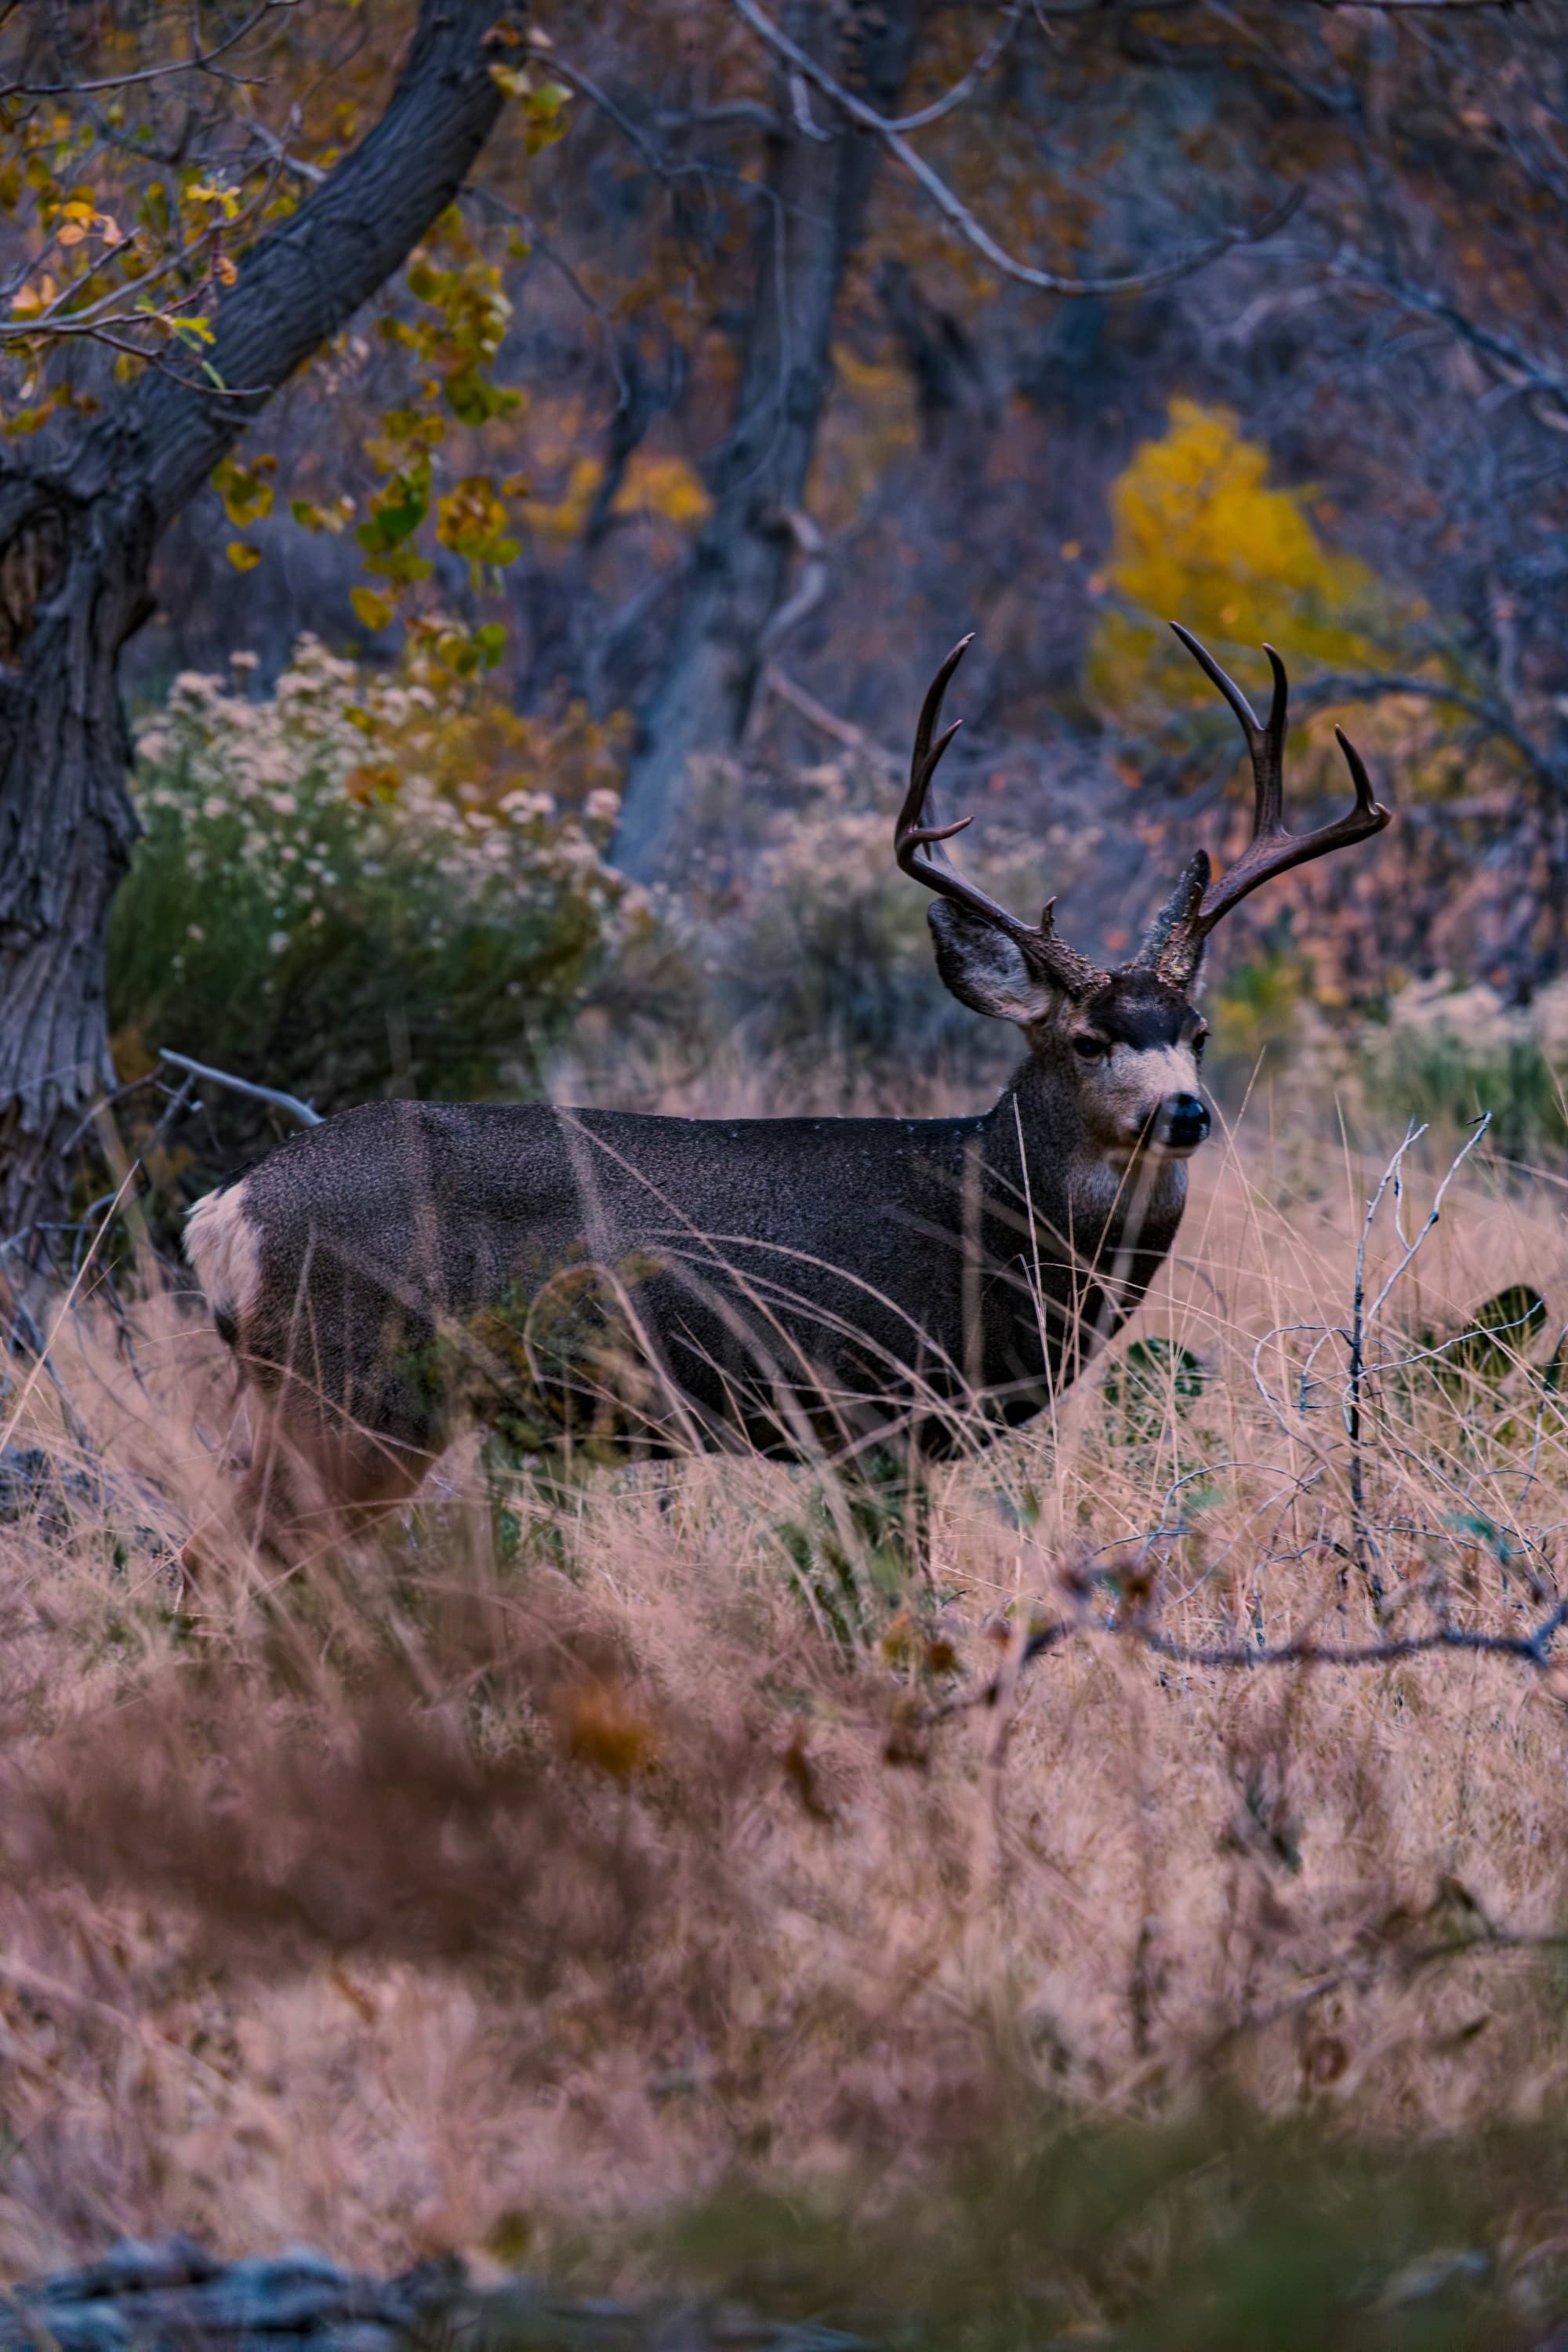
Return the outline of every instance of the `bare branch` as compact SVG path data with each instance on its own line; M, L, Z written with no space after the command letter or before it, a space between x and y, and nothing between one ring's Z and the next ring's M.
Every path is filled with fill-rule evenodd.
M1568 1601L1558 1604L1530 1633L1515 1635L1446 1625L1396 1639L1362 1643L1329 1643L1309 1634L1283 1643L1211 1645L1191 1643L1152 1629L1110 1621L1100 1630L1135 1636L1156 1655L1190 1665L1226 1668L1273 1667L1315 1664L1359 1667L1394 1664L1413 1656L1442 1650L1508 1656L1542 1670L1549 1666L1551 1642L1568 1622Z
M942 98L916 112L889 121L888 129L900 134L923 128L945 116L965 101L1010 43L1024 15L1023 0L1011 0L999 26L966 73Z
M1412 283L1357 257L1338 257L1331 266L1331 275L1377 293L1401 310L1440 322L1489 363L1503 381L1518 388L1546 395L1562 405L1568 405L1568 374L1545 362L1506 335L1472 319L1450 296Z
M1254 226L1235 227L1188 253L1147 270L1116 277L1075 278L1032 266L1007 253L961 201L948 183L909 144L897 124L858 99L777 26L752 0L732 0L736 9L752 29L793 68L811 81L855 123L874 134L928 195L951 226L996 269L1016 281L1063 297L1094 297L1148 290L1165 286L1200 270L1236 247L1264 242L1289 219L1304 199L1304 189L1294 190Z
M279 1108L304 1128L322 1125L322 1117L309 1104L289 1093L261 1086L196 1061L170 1049L159 1049L159 1059L197 1078L205 1080L245 1097Z
M1374 701L1388 696L1405 695L1452 707L1477 719L1489 732L1516 751L1536 779L1556 794L1563 793L1568 782L1556 765L1523 730L1502 702L1469 689L1409 674L1324 672L1310 680L1298 695L1299 706L1321 707L1344 701Z
M752 711L760 711L765 697L772 694L796 712L809 726L875 765L897 775L902 764L897 756L858 727L828 709L770 660L761 670Z
M279 9L291 8L294 0L259 0L256 9L231 33L205 51L194 45L190 55L155 67L81 81L59 81L49 83L15 81L0 85L0 98L82 97L122 89L185 73L206 70L241 44L266 17Z
M1160 1659L1196 1668L1247 1671L1318 1665L1361 1668L1395 1664L1413 1657L1443 1651L1508 1657L1543 1672L1552 1664L1551 1645L1568 1622L1568 1600L1558 1602L1528 1633L1513 1634L1443 1624L1419 1633L1363 1643L1324 1642L1310 1633L1281 1643L1201 1643L1166 1633L1142 1616L1055 1619L1031 1631L1016 1663L1019 1668L1053 1651L1079 1633L1095 1633L1134 1642ZM931 1706L921 1719L932 1724L979 1706L994 1706L1006 1693L1006 1669L980 1685L958 1692Z

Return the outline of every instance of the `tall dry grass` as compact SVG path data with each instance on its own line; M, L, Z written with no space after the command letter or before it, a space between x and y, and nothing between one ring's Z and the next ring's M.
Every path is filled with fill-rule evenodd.
M1555 1608L1568 1455L1552 1345L1568 1313L1568 1253L1556 1192L1468 1161L1365 1336L1358 1508L1344 1405L1358 1244L1383 1166L1270 1126L1256 1104L1240 1134L1199 1160L1178 1254L1122 1344L1049 1418L938 1475L930 1575L896 1591L873 1544L857 1555L814 1475L742 1457L548 1483L464 1447L382 1540L283 1577L231 1543L195 1602L180 1594L170 1554L193 1527L223 1524L233 1376L193 1302L155 1279L118 1312L92 1284L38 1306L47 1364L14 1365L2 1420L13 1470L1 1531L0 2263L16 2272L175 2224L234 2251L305 2236L366 2264L452 2245L499 2259L563 2259L585 2227L662 2215L741 2176L779 2188L874 2179L883 2204L1052 2114L1150 2120L1215 2106L1409 2138L1529 2124L1562 2099L1568 1717L1552 1657L1460 1646L1472 1634L1523 1644ZM1420 1228L1443 1171L1414 1149L1363 1243L1368 1303ZM1467 1342L1478 1304L1515 1282L1544 1296L1546 1326ZM1427 1643L1371 1666L1268 1656L1303 1640L1322 1649Z

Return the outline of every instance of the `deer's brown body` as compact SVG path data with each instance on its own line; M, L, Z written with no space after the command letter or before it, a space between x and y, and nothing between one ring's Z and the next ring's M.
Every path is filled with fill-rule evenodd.
M946 737L931 740L951 658L927 698L896 845L900 865L940 894L931 911L942 977L966 1003L1020 1026L1029 1055L995 1108L982 1116L946 1119L688 1120L552 1108L382 1103L350 1111L301 1134L193 1212L188 1251L281 1454L307 1456L339 1504L384 1502L411 1489L446 1444L463 1403L522 1391L516 1416L537 1438L597 1433L642 1453L743 1442L773 1453L847 1454L888 1442L940 1456L979 1428L1016 1423L1041 1411L1136 1307L1173 1242L1186 1197L1185 1160L1209 1127L1196 1087L1204 1024L1188 995L1208 928L1265 875L1385 824L1353 753L1358 808L1337 826L1296 840L1279 823L1283 670L1267 730L1196 647L1248 730L1259 798L1254 849L1215 886L1200 852L1131 965L1102 972L1060 943L1047 915L1027 927L963 882L920 817ZM249 1475L275 1521L282 1494L279 1448L262 1448Z
M1181 1162L1116 1172L1073 1149L1049 1078L1031 1061L991 1113L968 1118L702 1121L547 1108L387 1103L366 1106L296 1137L205 1208L191 1247L223 1328L262 1394L289 1400L290 1421L336 1460L334 1484L368 1496L419 1476L444 1444L466 1367L486 1386L486 1336L474 1318L510 1300L521 1318L557 1271L597 1270L596 1297L624 1292L623 1318L646 1341L658 1375L622 1439L647 1453L740 1438L766 1451L842 1450L916 1429L922 1452L949 1452L966 1407L1007 1423L1032 1416L1077 1370L1079 1349L1117 1328L1147 1288L1179 1225L1187 1181ZM574 1415L581 1431L594 1426L596 1401L586 1388ZM559 1388L559 1360L547 1350L540 1388ZM567 1397L540 1398L565 1418Z

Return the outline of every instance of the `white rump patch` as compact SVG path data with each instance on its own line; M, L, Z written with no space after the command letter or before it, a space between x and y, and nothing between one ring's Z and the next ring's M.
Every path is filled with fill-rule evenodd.
M226 1315L241 1325L260 1287L259 1234L246 1213L244 1181L198 1201L188 1215L184 1238L184 1255L196 1274L214 1316Z

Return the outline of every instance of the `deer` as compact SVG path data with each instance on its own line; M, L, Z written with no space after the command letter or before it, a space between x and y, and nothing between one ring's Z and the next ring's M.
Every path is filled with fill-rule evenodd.
M1018 1030L1025 1056L991 1109L955 1117L693 1118L553 1106L374 1100L296 1134L194 1206L185 1244L219 1335L234 1355L256 1438L238 1493L259 1545L278 1551L307 1486L352 1528L406 1501L472 1414L538 1454L574 1446L622 1461L745 1445L784 1460L853 1463L890 1448L924 1466L984 1442L1051 1407L1142 1302L1182 1225L1190 1160L1212 1128L1199 1071L1208 1026L1194 996L1208 936L1245 897L1290 869L1373 836L1390 823L1357 751L1336 729L1355 794L1346 815L1299 835L1283 824L1287 668L1271 646L1272 700L1266 720L1190 631L1171 625L1237 718L1251 761L1255 808L1249 845L1217 878L1205 849L1194 850L1129 961L1102 967L1058 936L1052 898L1030 924L966 879L945 845L972 821L931 822L930 787L960 722L939 730L946 691L973 636L953 646L924 696L892 846L898 868L933 895L927 913L940 979L965 1007Z

